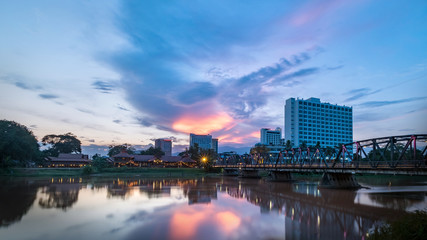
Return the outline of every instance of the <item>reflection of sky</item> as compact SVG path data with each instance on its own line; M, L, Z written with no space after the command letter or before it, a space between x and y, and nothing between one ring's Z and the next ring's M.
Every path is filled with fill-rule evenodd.
M36 202L45 195L39 191L33 206L20 222L0 231L1 239L65 239L155 239L214 239L252 237L260 238L269 236L274 237L283 236L283 230L284 215L261 215L258 207L251 204L241 199L236 199L223 192L218 195L218 200L214 200L209 204L199 204L189 205L180 188L171 188L171 196L151 199L137 188L131 189L125 198L107 198L107 188L96 189L84 188L79 191L78 202L66 210L56 209L42 209Z

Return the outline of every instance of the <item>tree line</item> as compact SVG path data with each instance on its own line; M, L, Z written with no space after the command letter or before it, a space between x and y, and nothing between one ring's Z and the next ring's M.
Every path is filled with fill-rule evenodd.
M73 133L57 134L51 134L44 136L41 140L41 144L39 144L37 139L29 128L16 122L7 120L0 120L0 168L38 166L45 166L47 157L57 157L61 153L69 154L72 153L81 154L81 142ZM137 151L132 145L125 143L126 144L114 145L109 146L108 156L112 157L124 150L130 154L151 155L161 158L165 153L158 148L151 147L146 150ZM99 160L103 158L99 154L95 154L93 159ZM105 161L101 161L103 165Z

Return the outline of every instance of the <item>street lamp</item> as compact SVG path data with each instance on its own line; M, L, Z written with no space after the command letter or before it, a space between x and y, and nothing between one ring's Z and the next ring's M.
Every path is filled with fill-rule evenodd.
M206 157L203 157L202 160L204 162L208 161L207 160Z

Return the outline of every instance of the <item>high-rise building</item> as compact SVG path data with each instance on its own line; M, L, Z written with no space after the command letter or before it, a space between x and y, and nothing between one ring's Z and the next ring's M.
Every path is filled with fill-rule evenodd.
M208 149L212 149L212 136L208 134L209 135L198 135L191 133L190 134L190 146L195 147L193 146L197 143L199 148L207 150Z
M164 153L165 151L165 156L171 156L172 154L172 141L169 139L156 139L155 142L155 148L160 148Z
M335 105L328 103L321 103L319 98L310 98L306 100L302 99L288 98L286 102L284 110L285 112L285 120L284 124L285 132L285 140L290 140L295 148L304 142L309 146L314 146L319 142L322 147L334 147L341 143L348 143L353 141L353 130L352 107Z
M277 129L273 130L267 128L263 128L261 129L260 130L260 143L264 145L281 145L281 129L279 128L275 128Z
M216 154L217 152L218 154L218 139L217 138L213 138L212 141L212 148Z

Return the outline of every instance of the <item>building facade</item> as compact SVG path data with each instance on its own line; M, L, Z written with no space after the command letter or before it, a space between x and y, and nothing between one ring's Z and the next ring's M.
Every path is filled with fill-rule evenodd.
M210 149L212 149L212 136L208 134L209 135L198 135L191 133L190 134L190 146L193 147L194 147L197 142L199 148L207 150Z
M353 111L352 107L343 106L320 102L320 99L316 98L310 98L306 100L302 99L288 98L284 107L285 115L284 125L285 131L285 140L291 140L293 147L297 147L304 142L309 146L314 146L319 142L322 147L334 147L342 143L348 143L353 141Z
M214 138L213 139L211 135L198 135L191 133L190 134L190 147L194 147L197 142L199 148L206 150L211 149L216 153L218 153L218 139Z
M279 128L275 128L277 129L273 130L267 128L263 128L261 129L260 130L260 143L264 145L281 145L281 129Z
M172 141L169 139L156 139L155 142L155 148L160 148L165 154L165 156L172 156Z
M212 148L216 154L217 152L218 154L218 139L217 138L213 138L212 141Z

